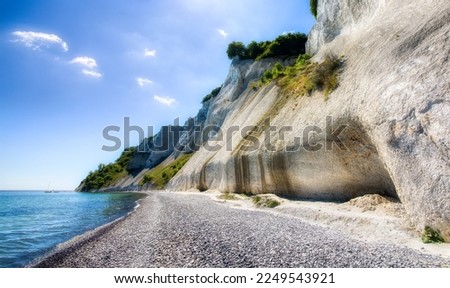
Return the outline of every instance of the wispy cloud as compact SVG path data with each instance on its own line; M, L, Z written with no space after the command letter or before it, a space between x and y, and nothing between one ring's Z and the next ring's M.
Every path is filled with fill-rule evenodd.
M222 37L227 38L228 34L227 32L222 29L217 29L217 31Z
M100 78L104 75L94 69L98 67L96 60L94 58L86 56L80 56L75 58L70 61L71 64L79 65L83 67L82 73L85 75L96 78Z
M162 104L169 106L170 106L177 103L176 99L168 97L164 97L156 95L154 95L154 99Z
M101 78L103 75L100 73L92 70L84 69L82 71L83 75L84 74L91 77L97 78Z
M146 78L137 77L139 78L136 78L136 80L139 86L143 87L145 86L153 83L154 82Z
M42 46L59 45L66 53L69 49L68 44L59 37L58 35L39 32L27 31L16 31L11 34L16 38L12 42L18 42L22 43L26 46L31 48L35 50L40 49Z
M156 50L150 50L146 48L144 51L144 55L147 57L156 57Z
M79 64L90 69L96 68L97 66L96 60L90 57L85 56L81 56L73 59L70 63L75 64Z

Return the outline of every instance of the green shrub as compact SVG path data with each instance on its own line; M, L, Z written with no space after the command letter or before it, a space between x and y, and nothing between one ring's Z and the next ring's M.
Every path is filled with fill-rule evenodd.
M210 94L207 95L203 98L202 103L202 104L217 96L220 93L222 86L220 86L216 88L211 91Z
M280 205L281 203L279 201L271 199L267 199L266 202L266 206L269 208L274 208Z
M265 48L263 53L256 57L256 60L272 57L278 57L282 56L286 57L291 56L296 56L300 54L304 54L306 49L307 35L300 33L288 33L279 36L273 41Z
M337 88L338 84L338 70L341 65L341 61L337 57L333 56L327 56L325 60L320 64L316 68L312 74L311 79L313 83L315 88L319 90L324 90L325 96L327 96Z
M252 87L256 89L257 88L267 84L277 79L282 76L286 75L287 71L282 65L280 62L277 62L272 69L270 69L266 70L258 81L252 83L251 86Z
M283 72L284 68L280 62L277 62L274 66L272 70L274 74L277 74L278 75Z
M422 239L423 243L429 244L430 243L443 243L444 241L444 240L440 234L429 226L426 226L422 234Z
M113 163L107 164L99 164L97 170L89 172L88 176L80 183L81 191L96 191L103 188L116 184L119 180L125 178L129 173L128 166L132 158L136 151L136 147L132 147L124 150L119 158Z
M306 66L309 62L312 57L308 54L300 54L296 60L296 64L294 65L298 68L301 68Z
M252 41L247 47L241 42L231 42L228 47L227 52L228 57L232 59L237 56L240 59L248 59L259 60L271 57L290 57L305 53L307 37L304 33L288 33L278 36L274 41L264 41L260 42Z
M274 208L280 205L281 204L279 201L265 197L264 198L260 196L256 195L258 196L254 196L252 200L253 202L257 207L261 207L261 206L270 208Z
M188 154L182 154L178 156L178 158L171 162L169 165L165 166L161 164L147 172L144 176L140 183L141 186L146 184L151 183L154 188L159 189L163 189L170 180L176 175L192 156L194 154L192 153Z
M259 204L259 202L263 199L259 196L254 196L252 200L254 204Z
M310 10L312 14L315 18L317 18L317 14L318 0L310 0Z
M255 59L265 51L266 46L270 44L270 41L262 42L251 41L246 48L247 55L249 59Z

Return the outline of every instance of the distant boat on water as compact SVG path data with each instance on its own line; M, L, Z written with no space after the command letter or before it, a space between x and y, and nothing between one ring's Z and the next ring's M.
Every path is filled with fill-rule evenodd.
M50 190L50 183L47 188L48 189L43 192L48 193L57 193L59 192L55 192L52 188L52 190Z

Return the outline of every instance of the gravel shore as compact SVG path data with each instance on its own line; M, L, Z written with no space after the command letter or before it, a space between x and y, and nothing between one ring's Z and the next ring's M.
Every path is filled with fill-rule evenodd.
M34 267L121 267L125 268L146 267L333 267L448 267L450 263L448 259L423 254L411 249L393 245L364 243L350 238L343 233L329 229L309 224L297 218L270 212L265 209L257 210L239 209L215 202L209 197L200 193L182 193L150 192L147 197L141 200L139 208L127 218L82 236L61 246L57 252L34 265Z

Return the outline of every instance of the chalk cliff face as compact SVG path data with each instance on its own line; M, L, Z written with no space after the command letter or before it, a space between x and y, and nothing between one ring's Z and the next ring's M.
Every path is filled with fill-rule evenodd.
M232 62L229 74L218 96L206 102L195 119L201 127L219 127L222 134L210 139L204 135L197 143L203 144L169 183L167 188L174 191L197 189L202 191L210 189L232 192L271 193L312 199L345 201L368 193L376 193L397 198L404 204L407 212L419 231L428 226L438 230L446 241L450 240L450 2L446 0L319 0L317 23L310 33L307 48L314 56L313 61L320 61L330 54L344 58L345 64L340 75L339 86L326 100L321 91L309 96L284 95L274 83L255 90L250 84L278 60L270 59L254 62L250 60ZM136 173L119 182L112 189L141 189L139 182L148 170L163 161L169 162L177 156L176 150L136 153L129 165ZM177 145L194 142L193 131L188 130Z
M226 87L212 103L207 115L206 123L219 124L224 132L237 125L242 128L253 126L264 127L264 119L270 116L272 125L277 130L268 141L258 129L248 129L261 145L248 151L239 132L224 137L226 141L209 142L209 147L219 143L223 146L216 151L202 147L173 179L167 188L174 190L198 189L202 190L213 189L235 192L270 193L326 200L346 200L368 193L378 193L399 198L419 231L427 225L439 230L446 241L450 240L450 83L450 4L449 0L387 1L319 0L318 22L311 32L308 49L316 55L314 59L318 61L330 53L345 57L345 66L340 77L340 84L326 102L320 92L308 97L284 97L277 86L272 84L256 91L245 85L259 67L257 63L233 62ZM311 126L320 128L309 134L309 140L293 152L285 151ZM347 125L336 142L328 137L338 130L340 124ZM317 143L324 146L314 151Z
M307 49L308 53L312 55L316 54L323 45L332 41L339 35L348 35L351 37L352 32L356 30L365 24L370 24L378 10L386 6L386 0L318 0L317 15L317 22L310 33L308 39Z

